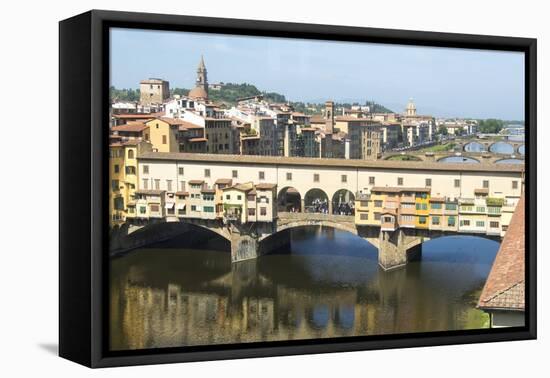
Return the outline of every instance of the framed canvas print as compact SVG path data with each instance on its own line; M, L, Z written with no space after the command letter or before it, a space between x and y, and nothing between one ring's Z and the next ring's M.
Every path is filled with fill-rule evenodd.
M97 367L528 339L536 338L536 43L534 39L103 11L92 11L60 22L60 356L93 367Z

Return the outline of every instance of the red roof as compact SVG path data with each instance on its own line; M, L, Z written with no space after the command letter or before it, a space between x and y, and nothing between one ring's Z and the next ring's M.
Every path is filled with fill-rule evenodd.
M525 217L524 196L521 197L517 205L486 282L479 299L478 307L482 309L525 311Z

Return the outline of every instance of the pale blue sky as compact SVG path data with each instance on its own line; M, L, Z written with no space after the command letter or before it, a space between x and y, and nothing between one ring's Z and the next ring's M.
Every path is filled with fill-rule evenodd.
M210 83L219 82L252 83L261 90L279 92L292 101L309 101L320 102L330 99L337 101L358 101L373 100L399 112L403 110L409 98L414 98L419 113L437 116L514 119L523 121L524 109L524 53L359 43L276 38L232 36L227 35L123 29L111 29L111 84L119 88L138 88L140 80L151 77L158 77L169 81L171 87L193 88L196 75L196 70L201 54L204 55Z

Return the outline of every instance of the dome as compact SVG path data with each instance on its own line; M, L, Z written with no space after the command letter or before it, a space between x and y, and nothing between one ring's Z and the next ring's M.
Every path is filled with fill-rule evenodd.
M415 105L412 98L408 101L407 108L408 110L412 110L416 109Z
M207 99L208 97L208 95L204 88L200 87L196 87L189 91L188 97L197 99L201 98L202 99Z

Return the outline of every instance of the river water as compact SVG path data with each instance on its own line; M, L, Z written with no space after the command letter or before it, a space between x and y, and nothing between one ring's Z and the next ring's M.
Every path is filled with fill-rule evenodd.
M424 243L421 261L409 263L405 268L385 272L377 265L377 249L357 236L329 228L305 227L293 230L291 251L263 256L256 260L231 265L227 242L213 238L205 249L186 247L186 236L138 250L111 261L110 318L111 350L118 350L333 337L484 328L488 326L488 316L474 307L500 244L486 239L463 236L447 237Z

